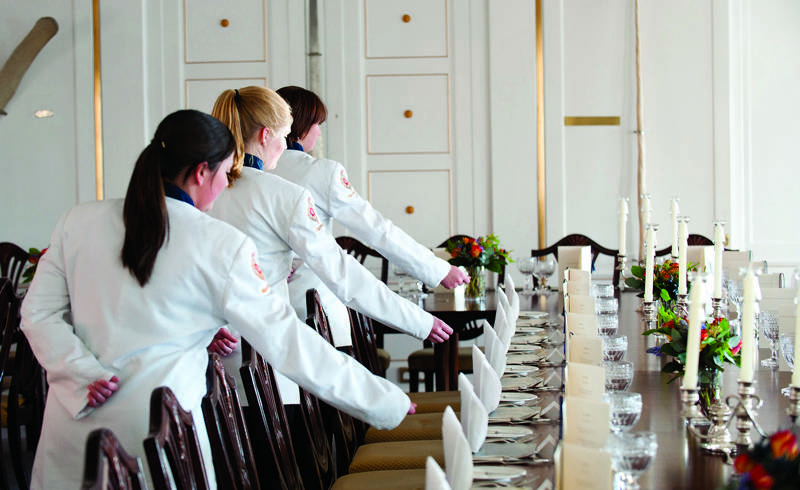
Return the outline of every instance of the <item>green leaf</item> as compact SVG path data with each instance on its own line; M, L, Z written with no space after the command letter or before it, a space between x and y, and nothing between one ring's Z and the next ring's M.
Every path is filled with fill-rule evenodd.
M662 300L666 302L670 302L672 299L669 293L666 289L661 289L660 292L660 296Z
M636 277L643 278L645 273L645 268L637 265L633 265L631 268L631 274Z

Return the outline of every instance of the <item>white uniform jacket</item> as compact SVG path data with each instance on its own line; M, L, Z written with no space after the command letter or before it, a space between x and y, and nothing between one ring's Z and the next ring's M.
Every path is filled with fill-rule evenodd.
M437 286L450 270L450 265L433 254L431 250L417 242L401 229L385 218L353 189L343 166L337 162L325 159L317 159L302 151L286 149L279 160L277 166L272 172L308 190L313 198L320 220L330 231L333 218L345 226L355 237L378 251L393 263L431 287ZM304 264L297 264L295 272L289 282L289 288L293 305L300 315L305 315L305 303L302 299L305 290L312 287L321 290L321 295L326 293L320 285L320 280ZM329 315L332 323L339 321L335 307L324 304L332 311Z
M256 246L243 233L178 200L168 199L169 229L167 241L159 252L150 280L143 288L121 264L120 255L124 232L121 199L80 205L65 213L55 228L47 254L42 259L22 307L22 328L50 382L42 433L34 464L32 488L77 488L81 482L86 436L93 428L109 427L119 438L127 451L145 460L142 443L148 432L149 398L154 387L169 386L185 409L192 411L203 447L209 481L214 486L213 464L199 404L206 388L207 346L220 327L229 324L240 332L275 368L321 398L371 424L386 428L396 426L406 415L410 402L405 394L392 383L371 375L349 356L341 354L300 321L284 299L271 290L258 263ZM87 406L88 384L117 375L120 388L101 406L93 410Z

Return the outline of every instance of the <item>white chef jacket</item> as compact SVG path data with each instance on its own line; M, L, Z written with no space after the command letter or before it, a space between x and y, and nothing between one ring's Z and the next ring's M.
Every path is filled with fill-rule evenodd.
M350 357L340 353L300 321L284 299L272 292L257 261L257 251L251 240L231 226L214 219L186 203L167 198L169 228L167 240L159 253L149 282L143 288L121 263L120 256L124 233L121 199L79 205L66 213L58 223L22 306L22 328L50 381L42 433L35 458L31 488L78 488L81 483L86 435L95 428L108 427L116 434L127 451L145 460L142 443L148 432L150 394L155 387L168 386L174 391L182 406L193 413L210 483L215 486L213 463L199 403L206 390L207 346L220 327L229 324L240 332L273 366L316 395L343 410L378 427L395 427L406 415L410 402L405 394L392 383L372 375ZM87 406L87 385L99 379L108 379L115 374L119 379L119 390L95 410Z
M270 285L280 284L284 288L290 272L293 254L297 254L325 284L339 306L343 303L402 331L424 340L432 329L433 317L418 306L394 293L356 260L342 250L320 220L312 199L308 191L277 176L244 166L241 176L232 187L221 194L209 214L234 226L252 238L259 249L259 262ZM300 403L296 387L291 392L284 380L278 377L284 403ZM332 329L335 342L349 340L349 318L344 328Z
M385 218L354 190L344 168L340 163L326 159L317 159L302 151L286 150L281 156L275 169L271 172L307 189L313 197L319 218L330 231L333 218L344 226L358 239L376 250L406 272L433 288L445 278L450 269L450 264L434 255L431 250L417 242L401 229ZM292 303L302 318L306 314L304 291L312 287L319 289L326 309L335 313L328 313L331 323L344 321L347 317L335 316L338 310L324 299L333 296L321 286L321 280L304 264L296 262L296 270L288 282Z

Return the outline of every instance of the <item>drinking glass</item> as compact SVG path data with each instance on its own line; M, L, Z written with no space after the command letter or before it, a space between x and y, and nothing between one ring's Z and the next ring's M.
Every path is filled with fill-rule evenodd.
M597 324L598 334L605 337L613 335L617 332L618 328L618 317L616 313L611 314L606 313L602 314L597 314L596 317Z
M603 361L621 361L625 356L627 350L628 342L627 336L612 337L608 336L604 337L603 356Z
M523 285L523 289L520 294L526 296L534 295L533 275L537 259L533 257L517 257L515 260L518 269L524 278Z
M633 373L633 363L629 361L618 361L614 362L604 362L603 365L605 369L605 386L606 392L616 392L627 391L632 383Z
M599 298L595 298L595 314L598 315L608 314L612 314L616 315L618 311L619 306L617 298L611 297L601 297Z
M777 355L777 343L779 335L779 324L777 311L764 310L759 313L758 319L763 335L769 340L770 344L771 356L767 359L763 359L761 362L761 367L778 368Z
M731 321L731 327L735 334L740 331L742 310L743 294L743 284L741 278L737 279L728 277L724 277L723 284L727 292L728 299L735 307L737 315L736 320Z
M642 407L642 401L641 394L632 392L613 392L604 394L604 399L609 405L609 426L611 431L617 434L631 430L638 421L641 415Z
M793 370L794 353L795 335L780 334L779 341L779 345L782 356L786 362L790 370ZM782 393L786 396L790 396L791 392L791 387L782 388Z
M555 258L551 255L546 256L540 257L536 260L533 274L537 277L539 287L538 288L537 292L541 294L548 293L547 280L555 271L555 267L556 263Z
M607 447L611 457L612 469L616 472L615 479L615 488L626 490L640 489L637 479L648 467L655 456L657 451L657 441L655 432L624 432L612 435L609 439Z
M592 282L591 287L591 296L598 298L609 298L613 297L614 293L614 285L610 282Z

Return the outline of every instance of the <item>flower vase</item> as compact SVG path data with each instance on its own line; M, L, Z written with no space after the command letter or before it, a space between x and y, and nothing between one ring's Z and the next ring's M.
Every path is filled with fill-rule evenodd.
M486 278L485 269L479 266L477 267L467 267L467 271L470 277L470 280L465 288L465 297L467 300L480 301L485 299L486 289Z
M708 417L711 406L720 401L721 397L722 371L712 368L701 368L699 375L698 391L699 393L699 401L702 413Z

